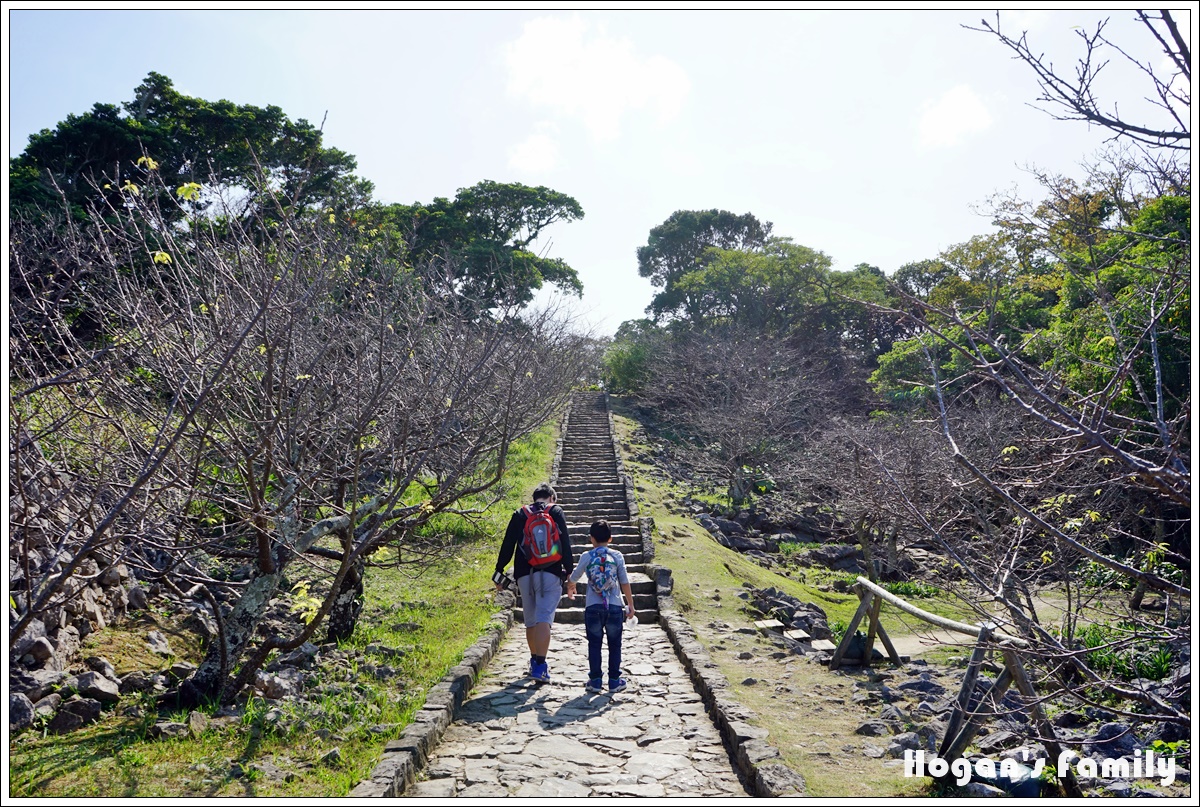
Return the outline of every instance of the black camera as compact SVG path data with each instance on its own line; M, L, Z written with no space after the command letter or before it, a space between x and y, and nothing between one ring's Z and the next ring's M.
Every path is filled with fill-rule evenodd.
M497 571L493 575L492 579L493 583L505 590L512 590L515 585L515 581L507 574L501 571Z

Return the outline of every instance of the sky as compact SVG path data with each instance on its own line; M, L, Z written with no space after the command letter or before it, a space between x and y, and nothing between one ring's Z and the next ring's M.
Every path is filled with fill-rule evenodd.
M1078 122L1062 122L1031 106L1039 94L1033 74L992 36L967 29L994 11L773 10L741 11L518 10L412 9L262 11L212 6L183 10L72 10L43 3L5 3L8 90L5 104L9 157L20 155L30 135L101 102L120 104L152 70L167 75L184 95L282 108L289 117L324 126L325 144L353 154L380 202L427 202L485 180L547 186L578 199L586 218L552 226L535 248L576 268L585 290L573 309L597 334L612 334L623 321L642 317L656 289L637 274L636 250L674 211L719 208L773 222L774 233L830 255L839 271L867 262L889 273L991 230L986 201L1002 191L1040 199L1032 169L1073 176L1104 147L1107 133ZM1165 58L1129 9L1102 11L1001 11L1004 31L1026 31L1033 47L1067 70L1082 52L1078 34L1108 17L1107 34L1133 55L1158 68ZM1114 52L1096 94L1128 115L1144 112L1145 81ZM1175 14L1190 36L1197 20L1187 10Z

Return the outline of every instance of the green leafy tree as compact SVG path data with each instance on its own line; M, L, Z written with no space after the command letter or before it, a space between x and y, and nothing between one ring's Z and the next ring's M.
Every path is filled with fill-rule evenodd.
M650 319L623 321L603 356L603 370L602 377L607 390L620 394L639 394L644 392L647 384L653 383L651 368L653 359L660 350L666 333Z
M694 298L677 284L684 276L703 267L709 256L708 250L713 247L728 250L754 250L764 248L771 233L772 223L760 221L750 213L738 215L722 210L713 209L705 211L676 211L664 222L651 230L646 245L638 248L637 253L639 276L650 279L654 286L662 289L653 299L647 310L654 318L683 316L697 322L704 316L702 301Z
M380 210L380 218L403 233L408 241L411 261L421 263L435 259L450 260L459 267L458 283L462 296L489 304L500 299L515 299L523 305L547 282L570 294L580 295L583 288L576 271L561 259L544 257L533 252L534 243L552 223L583 219L584 211L574 198L543 186L532 187L517 183L500 183L488 180L459 190L454 200L438 197L428 204L391 205Z
M322 145L322 132L303 119L293 121L277 106L238 105L226 100L212 102L178 93L168 77L152 71L135 90L132 100L121 105L98 103L88 113L70 115L53 129L44 129L31 137L23 153L10 164L11 212L24 215L59 215L64 197L74 217L85 216L90 208L120 207L131 188L147 194L157 185L170 191L200 182L208 193L193 199L190 206L205 206L213 193L235 187L248 194L247 207L261 201L249 189L258 188L296 205L343 206L360 203L369 197L371 186L352 175L357 163L350 154ZM185 210L177 205L163 205L163 214L181 219ZM257 180L262 172L271 180L264 188ZM157 173L160 183L147 183L150 173Z
M695 319L713 324L728 322L753 330L783 336L801 319L802 312L818 301L832 262L826 254L792 243L789 238L770 238L760 249L734 249L710 248L700 265L678 278L674 286L690 301Z

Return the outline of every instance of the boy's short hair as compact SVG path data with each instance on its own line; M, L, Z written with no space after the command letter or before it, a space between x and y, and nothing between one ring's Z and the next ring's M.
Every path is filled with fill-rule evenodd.
M589 530L589 535L593 537L599 542L606 543L611 540L611 530L607 520L600 519L593 522Z
M533 498L535 501L542 500L547 500L556 497L556 493L553 487L547 483L540 483L535 489L533 493Z

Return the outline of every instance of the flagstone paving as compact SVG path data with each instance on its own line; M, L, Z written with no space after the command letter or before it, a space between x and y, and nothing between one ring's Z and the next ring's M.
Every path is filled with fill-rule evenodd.
M541 686L528 678L528 650L521 625L513 629L432 755L421 780L406 791L405 796L433 797L746 796L721 740L663 630L657 625L637 625L623 634L623 671L630 683L626 691L615 694L586 692L586 641L581 624L555 625L550 655L552 682Z
M640 531L632 519L616 457L605 394L578 393L573 401L554 484L567 519L576 557L588 547L587 528L595 518L607 518L613 531L612 546L625 555L640 624L623 632L622 671L630 685L624 693L587 693L587 646L582 623L583 597L560 602L549 657L553 682L539 686L528 677L529 653L520 616L468 699L457 712L417 782L404 795L426 797L747 796L719 734L658 620L655 583L647 576Z

